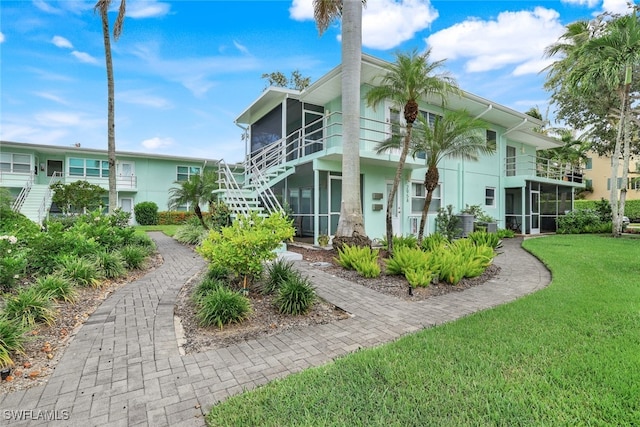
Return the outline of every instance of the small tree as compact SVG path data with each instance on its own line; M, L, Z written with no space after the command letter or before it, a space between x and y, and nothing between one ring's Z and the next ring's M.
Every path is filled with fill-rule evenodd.
M88 182L80 180L66 185L60 182L53 183L50 187L54 192L52 200L62 211L66 215L73 213L82 213L99 208L103 205L103 197L108 196L108 191L98 185L95 185Z
M191 204L203 228L207 229L209 228L205 223L200 205L202 203L210 203L212 200L212 191L218 188L217 179L217 172L206 172L201 175L192 175L187 181L175 181L176 187L169 188L169 198L168 205L169 209L175 209L183 205Z
M247 282L251 282L262 274L264 263L277 257L274 250L284 241L293 239L294 229L291 220L281 213L274 213L264 219L255 212L248 216L237 219L231 226L223 227L220 231L212 230L209 235L196 250L206 259L210 261L212 266L223 267L234 272L238 278L243 278L243 288L247 289Z

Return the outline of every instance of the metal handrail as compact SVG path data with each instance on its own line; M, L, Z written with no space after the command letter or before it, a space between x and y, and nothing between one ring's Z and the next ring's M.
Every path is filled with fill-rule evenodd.
M25 201L27 197L30 192L35 179L35 174L31 171L29 178L14 202L12 208L13 212L20 212Z
M518 156L510 156L505 158L505 167L504 172L506 176L533 176L555 180L562 180L579 183L583 183L583 176L582 169L576 167L570 163L563 163L553 160L539 157L532 155L520 155Z
M220 159L218 165L218 183L220 187L224 186L224 188L219 188L218 192L223 192L226 199L225 201L233 211L234 206L240 209L248 209L249 205L240 186L237 182L233 173L226 162L222 159Z
M63 177L62 172L55 171L52 175L48 185L47 190L40 205L38 213L38 223L42 224L50 209L52 195L53 191L51 187L55 182L59 181Z
M251 162L251 173L257 196L269 213L278 212L282 212L283 208L273 192L269 184L269 180L255 164Z

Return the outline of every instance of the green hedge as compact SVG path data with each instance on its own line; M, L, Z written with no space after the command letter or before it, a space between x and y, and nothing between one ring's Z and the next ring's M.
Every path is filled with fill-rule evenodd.
M640 222L640 200L627 200L625 203L625 215L629 217L632 222ZM574 205L575 209L595 209L596 205L594 204L598 201L592 200L575 200Z

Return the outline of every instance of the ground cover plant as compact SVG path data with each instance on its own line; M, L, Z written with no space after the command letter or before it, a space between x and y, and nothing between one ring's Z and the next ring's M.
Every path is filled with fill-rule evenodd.
M357 352L321 367L310 369L232 398L214 407L206 417L209 425L413 425L640 425L640 343L638 339L640 304L640 249L637 239L620 239L590 235L559 235L526 240L524 244L552 270L553 281L547 288L508 304L413 334L381 347Z

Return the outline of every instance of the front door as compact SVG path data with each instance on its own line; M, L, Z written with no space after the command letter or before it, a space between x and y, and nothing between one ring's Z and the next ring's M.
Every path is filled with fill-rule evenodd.
M400 192L401 186L399 186L393 201L393 205L391 215L392 221L393 235L402 235L401 224L401 206L399 202L400 198ZM387 193L386 191L387 201L393 187L393 181L387 181Z
M120 201L120 208L123 212L127 212L128 213L133 214L133 199L131 198L121 198Z
M530 234L540 234L540 192L532 190L530 194L530 209L531 225Z

